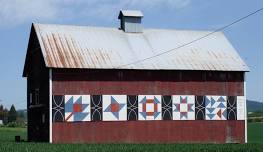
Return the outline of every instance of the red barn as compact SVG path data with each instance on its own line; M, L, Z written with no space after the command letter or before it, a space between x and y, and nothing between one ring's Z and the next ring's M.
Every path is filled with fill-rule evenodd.
M143 15L140 11L132 11L124 10L119 13L120 28L38 24L32 24L28 47L23 74L27 79L28 141L43 141L53 143L194 143L243 143L247 142L246 123L246 91L245 74L248 70L247 66L221 31L207 37L198 39L211 32L206 31L171 30L165 29L144 29L141 22ZM197 39L198 41L188 43Z

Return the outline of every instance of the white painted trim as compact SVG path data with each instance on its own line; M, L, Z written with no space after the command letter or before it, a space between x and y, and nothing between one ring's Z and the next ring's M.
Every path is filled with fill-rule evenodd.
M49 69L49 142L52 143L52 69Z
M245 72L244 74L244 97L245 101L243 102L245 102L244 107L245 105L245 111L244 109L245 113L245 143L247 143L247 105L246 90L246 81Z

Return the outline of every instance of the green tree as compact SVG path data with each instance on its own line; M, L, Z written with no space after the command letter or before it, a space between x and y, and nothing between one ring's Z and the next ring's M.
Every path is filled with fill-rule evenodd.
M2 106L4 105L0 105L0 120L3 120L3 123L6 124L7 124L8 118L7 119L8 115L8 110L7 109Z
M14 105L12 105L8 113L8 122L15 122L17 118L17 113Z
M3 120L4 118L4 109L3 105L0 105L0 120Z

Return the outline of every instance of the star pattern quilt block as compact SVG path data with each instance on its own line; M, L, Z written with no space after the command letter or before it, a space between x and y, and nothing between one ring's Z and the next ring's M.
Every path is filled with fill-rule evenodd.
M103 95L103 121L123 121L127 120L127 96L125 95Z
M173 95L173 120L195 120L195 96L191 95Z

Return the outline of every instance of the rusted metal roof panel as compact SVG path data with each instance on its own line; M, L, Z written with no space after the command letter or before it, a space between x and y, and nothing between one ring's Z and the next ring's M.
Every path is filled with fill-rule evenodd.
M174 30L152 29L144 29L142 33L126 33L116 28L111 28L80 26L54 25L43 24L33 24L37 34L45 61L47 67L56 68L73 68L108 69L113 69L117 68L122 69L141 69L164 70L205 70L228 71L248 71L249 69L245 63L238 54L226 38L222 32L218 32L192 44L151 59L140 62L135 62L137 61L163 52L180 46L191 41L201 37L209 33L209 31L194 31ZM134 64L128 64L134 62Z

